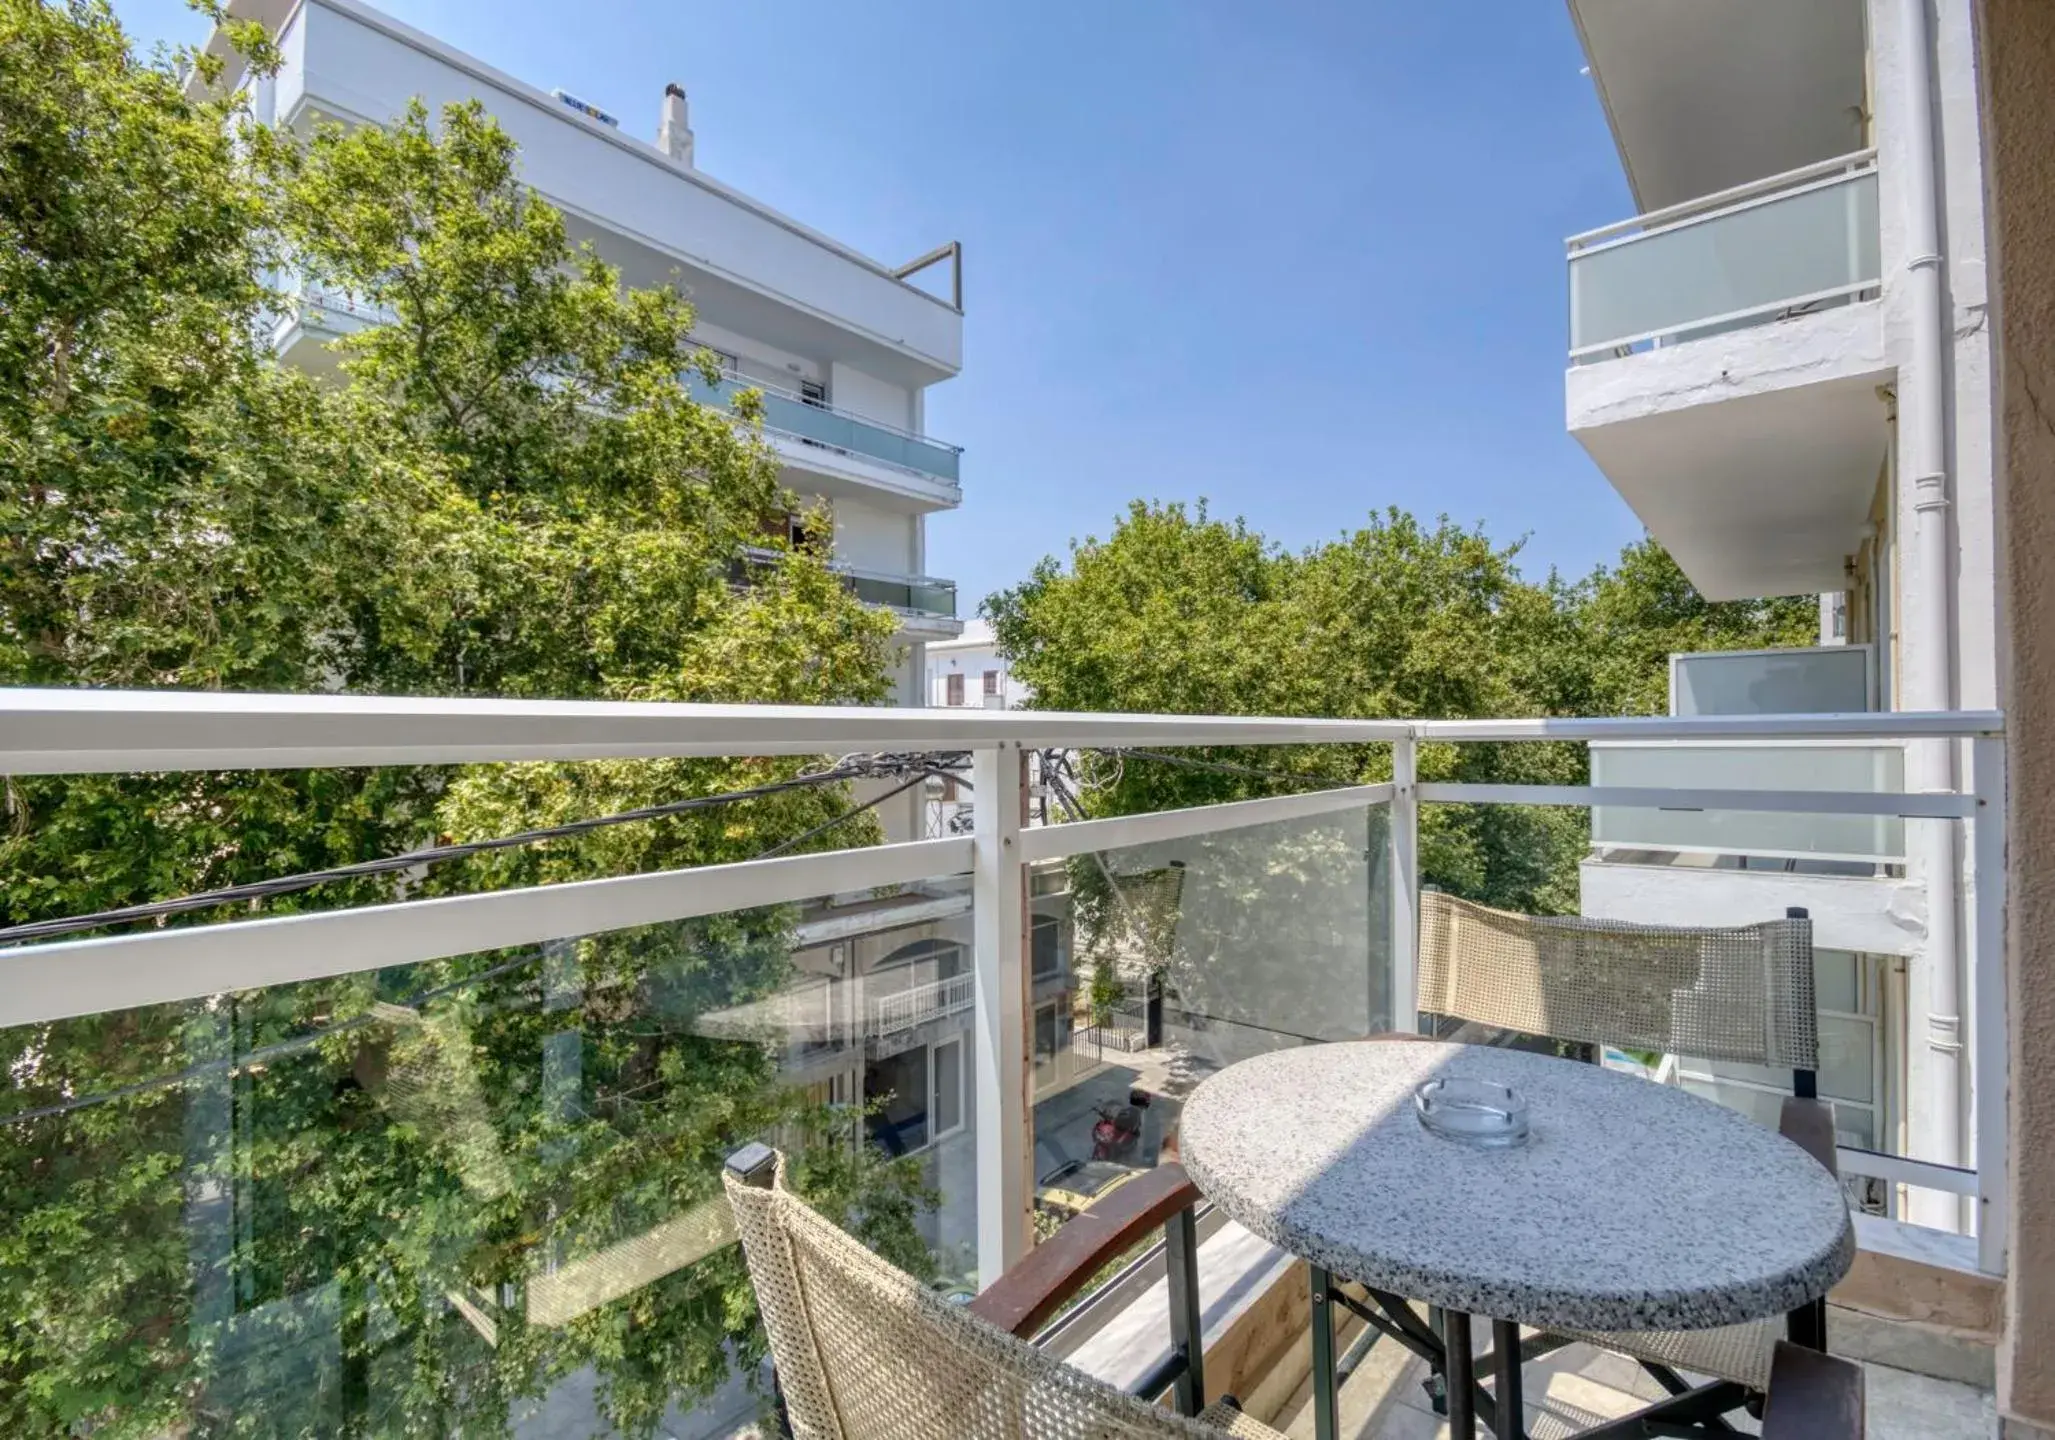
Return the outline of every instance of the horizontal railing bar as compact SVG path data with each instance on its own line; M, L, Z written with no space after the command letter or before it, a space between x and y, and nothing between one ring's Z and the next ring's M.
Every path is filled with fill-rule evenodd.
M682 756L746 756L975 749L1008 741L1059 748L1350 743L1393 739L1409 733L1405 721L1140 715L936 708L672 704L659 702L501 700L206 692L0 689L0 774L121 773L164 770L305 768Z
M1877 156L1876 148L1868 148L1810 164L1621 220L1565 238L1566 247L1572 248L1636 226L1658 224L1687 215L1724 208L1755 195L1775 192L1821 176L1873 166Z
M1945 1165L1858 1148L1842 1146L1837 1148L1837 1158L1842 1175L1854 1174L1959 1195L1977 1194L1978 1170Z
M1412 738L1447 741L1774 738L1907 738L1996 736L2004 728L1998 712L1871 712L1813 715L1425 720L1191 716L957 708L782 706L50 689L0 689L0 773L31 774L338 767L651 757L744 756L978 749L1006 741L1034 748L1122 748L1360 743Z
M1783 188L1762 192L1719 207L1695 211L1665 220L1641 216L1624 224L1633 231L1570 247L1567 258L1574 261L1646 240L1653 239L1809 194L1872 177L1875 172L1869 167L1840 170Z
M973 867L971 837L948 838L433 899L0 949L0 1027L29 1024L558 940L965 873Z
M1871 739L1960 738L2001 735L2005 726L2000 711L1922 712L1901 711L1737 716L1461 719L1413 721L1412 728L1416 739L1462 742L1537 740L1744 739L1866 738Z
M1718 789L1683 789L1646 787L1439 783L1423 783L1417 788L1422 802L1606 807L1701 811L1764 811L1809 814L1839 814L1951 819L1972 817L1976 812L1975 797L1952 792L1926 793Z
M1393 786L1383 783L1135 815L1104 818L1023 830L1020 839L1021 858L1028 863L1362 808L1391 801Z

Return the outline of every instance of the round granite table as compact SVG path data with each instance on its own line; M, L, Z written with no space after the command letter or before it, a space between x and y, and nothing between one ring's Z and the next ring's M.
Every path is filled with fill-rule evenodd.
M1325 1319L1325 1274L1441 1307L1461 1318L1488 1315L1515 1338L1518 1325L1590 1331L1702 1329L1788 1313L1824 1295L1852 1264L1856 1242L1847 1204L1836 1179L1794 1143L1730 1110L1683 1091L1594 1066L1522 1051L1398 1039L1328 1044L1275 1052L1235 1064L1197 1087L1179 1125L1181 1160L1200 1189L1231 1218L1314 1267L1317 1320ZM1430 1133L1414 1114L1413 1092L1424 1080L1466 1075L1510 1085L1529 1102L1530 1138L1517 1148L1480 1149ZM1469 1357L1447 1348L1452 1405Z

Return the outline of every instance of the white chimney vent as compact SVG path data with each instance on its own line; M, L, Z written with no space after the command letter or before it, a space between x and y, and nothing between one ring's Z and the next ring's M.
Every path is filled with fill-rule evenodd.
M694 136L690 128L686 95L682 86L673 81L666 86L662 107L658 147L671 157L689 167L694 165Z

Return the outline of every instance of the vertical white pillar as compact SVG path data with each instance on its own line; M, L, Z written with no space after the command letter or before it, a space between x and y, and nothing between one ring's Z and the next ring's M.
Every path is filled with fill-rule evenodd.
M1418 911L1416 742L1411 737L1393 741L1393 798L1390 804L1388 849L1390 910L1391 1030L1410 1034L1418 1025L1417 962L1416 924Z
M1977 806L1971 832L1972 858L1970 913L1974 1144L1978 1180L1977 1227L1980 1269L1995 1276L2005 1274L2008 1237L2009 1154L2008 1145L2009 1038L2005 965L2006 799L2006 742L2000 738L1979 738L1971 743L1972 786Z
M1018 742L1003 741L973 753L974 851L974 1003L978 1261L980 1285L989 1285L1027 1253L1032 1198L1028 1162L1032 1144L1026 1042L1026 870L1020 855L1024 754Z

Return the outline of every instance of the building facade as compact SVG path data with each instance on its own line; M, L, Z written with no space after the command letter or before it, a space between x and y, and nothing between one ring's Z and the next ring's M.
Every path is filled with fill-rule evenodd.
M1821 644L1803 650L1674 659L1670 709L1677 714L1994 708L1998 700L1991 352L1985 321L1985 185L1970 0L1827 0L1798 6L1737 0L1691 5L1569 0L1590 70L1641 214L1569 240L1570 348L1566 384L1568 429L1703 594L1715 600L1811 593L1821 595ZM1644 922L1741 923L1804 907L1816 923L1823 1092L1832 1096L1870 1208L1943 1230L1968 1229L1972 1217L1959 1197L1893 1181L1891 1155L1966 1167L1977 1155L1969 1054L1977 1039L1967 968L1970 886L1952 821L1712 810L1599 811L1581 888L1587 914ZM1895 746L1692 744L1592 747L1593 782L1699 789L1945 790L1963 770L1956 747L1941 741ZM1776 1103L1773 1079L1678 1058L1682 1082L1757 1111Z
M251 85L255 116L265 122L298 127L389 122L417 97L434 113L447 104L477 100L519 146L522 179L563 212L574 241L587 242L633 286L677 285L696 310L695 338L715 354L724 373L716 386L694 374L680 378L701 402L722 407L744 387L763 393L763 434L781 462L781 479L796 501L789 527L825 515L832 556L853 594L898 616L902 651L892 687L896 704L920 704L926 644L959 634L954 583L927 574L926 516L960 504L960 449L925 433L926 392L961 369L960 273L952 299L931 293L905 278L924 263L891 268L718 182L698 167L686 93L678 84L650 98L654 138L635 137L614 115L587 100L527 84L355 0L235 0L231 14L264 22L281 48L282 67ZM380 319L350 297L290 282L272 339L285 362L316 370L335 364L328 341ZM910 801L887 824L901 835L917 833L918 806ZM960 252L951 244L922 259L960 265Z

